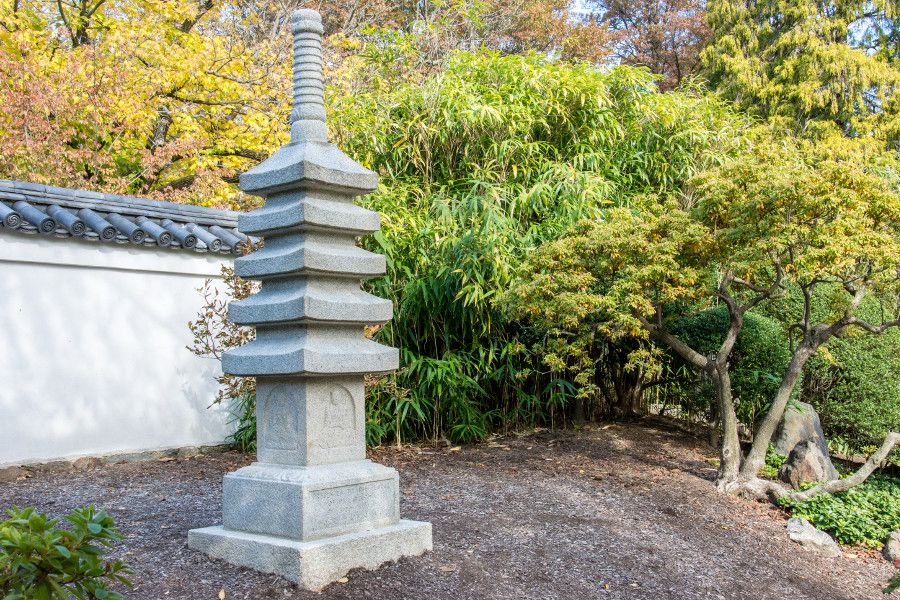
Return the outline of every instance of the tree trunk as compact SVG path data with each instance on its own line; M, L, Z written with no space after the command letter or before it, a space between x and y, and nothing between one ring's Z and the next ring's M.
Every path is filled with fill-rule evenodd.
M574 399L573 414L573 423L578 425L583 424L587 421L586 414L586 409L587 399L581 397L577 397Z
M814 348L808 343L804 342L795 352L783 378L772 405L762 421L754 432L754 440L750 451L741 471L742 478L746 479L755 478L764 463L768 447L775 432L782 419L789 400L794 389L801 376L805 364L812 355Z
M779 482L765 479L755 476L746 476L742 474L738 480L727 486L724 491L737 494L762 501L768 498L777 499L787 499L800 502L808 500L819 494L826 493L838 493L846 491L862 483L877 469L884 466L891 451L896 445L900 444L900 433L890 432L886 437L879 449L852 475L848 477L824 482L805 490L797 491L791 490Z
M643 395L644 387L642 372L638 369L633 372L628 372L622 368L617 368L613 374L613 385L615 396L615 405L610 407L610 412L614 418L620 419L633 417L639 413Z
M710 370L710 375L715 386L721 426L720 463L716 484L719 491L725 491L727 487L738 479L741 461L741 452L738 431L738 424L733 400L730 377L727 364L713 364Z

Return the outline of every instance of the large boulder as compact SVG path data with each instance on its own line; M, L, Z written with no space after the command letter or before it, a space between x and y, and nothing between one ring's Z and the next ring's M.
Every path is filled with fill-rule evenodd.
M891 533L885 543L884 552L884 556L897 567L900 568L900 528Z
M827 481L835 479L839 476L827 453L823 453L819 445L813 440L805 440L796 445L778 472L778 478L795 489L800 489L802 483Z
M790 539L800 544L804 549L821 555L827 557L836 557L841 555L841 551L839 545L826 533L817 529L805 519L795 517L790 519L787 524L787 529Z
M814 440L824 455L828 456L827 442L823 432L819 416L812 405L804 402L792 401L788 406L774 437L773 444L777 453L788 456L794 448L801 442L808 440Z

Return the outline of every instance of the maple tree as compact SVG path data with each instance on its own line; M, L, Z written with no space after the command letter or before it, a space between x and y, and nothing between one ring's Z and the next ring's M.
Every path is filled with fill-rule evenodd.
M834 337L859 332L877 334L900 325L900 196L895 175L896 157L879 151L877 141L848 140L836 132L813 143L766 129L749 132L750 144L696 176L681 193L649 197L626 208L612 209L600 219L582 222L573 232L541 248L529 262L512 297L522 314L542 323L583 336L634 337L666 347L713 381L721 434L718 488L723 491L804 499L821 492L843 491L865 479L900 441L900 435L892 432L856 475L799 492L788 492L778 483L758 478L768 447L807 361ZM741 450L735 398L732 391L730 358L748 313L785 293L789 287L801 290L805 303L789 327L795 338L791 358L767 411L753 426L753 445L746 455ZM672 332L675 320L717 305L727 309L730 324L715 352L703 353ZM881 302L881 320L872 323L860 317L858 309L866 297ZM826 312L813 310L819 297L826 297ZM630 358L635 363L654 359L646 352Z
M212 205L240 206L243 201L236 188L237 176L286 141L290 96L290 37L287 33L290 13L303 3L289 0L169 0L16 0L0 3L0 102L6 108L0 116L0 177ZM391 68L387 85L442 67L445 55L454 48L494 47L511 53L534 49L593 59L603 54L600 28L569 21L562 0L505 0L494 2L360 2L337 0L320 4L326 27L326 74L337 96L364 85L378 86L387 71L377 67L404 55L407 69Z
M28 2L6 3L0 39L0 99L5 109L0 117L0 171L5 177L122 193L134 193L206 204L225 204L233 195L236 172L263 157L282 138L288 106L281 91L287 87L289 66L283 44L260 41L250 45L232 32L241 27L241 21L210 2L183 0L164 2L99 1L58 3Z

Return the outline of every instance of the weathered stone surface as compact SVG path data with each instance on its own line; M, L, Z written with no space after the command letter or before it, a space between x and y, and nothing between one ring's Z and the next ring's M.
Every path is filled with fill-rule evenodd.
M355 205L344 196L317 190L279 194L269 198L264 206L249 213L242 214L239 218L240 230L247 235L257 235L292 231L333 230L360 235L378 230L380 225L380 217L378 213Z
M377 175L349 158L336 147L328 143L302 141L289 144L280 149L258 166L240 175L240 186L243 191L263 196L268 196L290 189L299 182L309 183L311 187L328 190L336 188L350 190L355 195L367 193L377 188Z
M432 549L431 523L402 520L393 525L369 531L358 532L306 542L215 527L191 530L187 539L190 547L230 563L269 573L275 573L308 589L319 590L342 577L355 568L375 569L385 562L397 560L402 557L419 555Z
M842 555L839 545L826 533L817 529L810 523L804 519L794 517L790 519L787 524L787 529L790 539L798 543L805 549L827 557L834 557Z
M891 533L885 543L883 552L886 559L892 562L896 567L900 568L900 528Z
M399 351L367 339L363 336L361 326L358 332L345 329L318 327L275 328L259 328L254 341L225 353L222 362L224 372L241 376L270 376L359 374L390 371L397 368L399 361Z
M813 439L799 442L789 455L787 460L779 470L778 475L780 480L790 485L795 489L799 489L802 483L809 482L818 482L838 479L838 474L828 455L823 453L820 447Z
M300 10L292 16L295 56L291 143L241 177L241 189L267 198L265 206L239 218L241 232L264 237L264 246L235 261L235 274L263 282L260 292L229 307L229 316L234 323L257 327L255 340L225 353L221 364L227 374L257 377L257 462L224 476L223 526L190 531L188 546L233 563L278 574L316 590L356 567L374 568L383 562L431 550L431 524L399 520L399 483L397 471L365 460L365 421L364 374L391 371L399 365L399 351L365 338L364 325L388 322L392 314L392 303L360 290L361 281L385 273L385 257L357 247L355 236L378 230L379 215L352 204L353 197L375 189L378 177L328 143L322 94L321 21L316 11Z
M307 541L354 532L372 530L396 524L399 520L399 479L396 470L368 461L359 461L335 465L295 468L257 463L226 475L224 485L224 528Z
M0 469L0 483L8 483L27 478L30 476L30 472L21 467L8 467Z
M197 457L202 455L202 450L198 447L182 447L177 450L176 457L179 460L185 460Z
M260 292L244 300L230 303L228 310L229 320L236 324L281 324L310 322L359 324L389 321L392 315L393 306L391 301L363 292L356 281L336 278L331 280L313 279L297 281L273 280L263 282Z
M828 456L827 442L823 432L819 417L812 404L796 401L792 401L785 411L784 416L775 434L773 444L777 452L783 455L788 455L801 442L808 440L814 440L824 455Z
M73 469L81 471L86 470L95 469L101 465L101 460L96 457L82 457L75 460L72 464Z
M365 461L365 438L364 385L360 377L343 377L301 380L261 378L257 384L257 458L260 462L281 465L306 466ZM335 478L341 478L342 474L335 472Z
M266 238L266 243L264 247L246 256L240 257L235 261L235 274L241 277L253 279L262 279L292 275L328 275L358 279L366 279L378 276L385 272L386 264L384 257L355 246L351 238L330 236L328 233L292 233Z

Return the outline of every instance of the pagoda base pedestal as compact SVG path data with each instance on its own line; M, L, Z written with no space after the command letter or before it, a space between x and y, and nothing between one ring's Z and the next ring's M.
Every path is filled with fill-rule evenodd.
M432 528L430 523L405 520L400 520L396 524L372 530L356 532L312 541L303 541L226 529L220 526L191 530L188 535L188 547L233 564L268 573L275 573L307 589L316 591L339 579L355 568L376 569L383 563L397 560L402 557L420 555L432 549Z
M233 564L280 575L308 589L317 590L342 577L350 570L359 567L374 569L385 562L430 551L432 547L431 523L399 520L399 484L397 470L364 459L350 462L322 465L296 466L257 462L224 476L223 525L192 530L188 534L188 547Z

